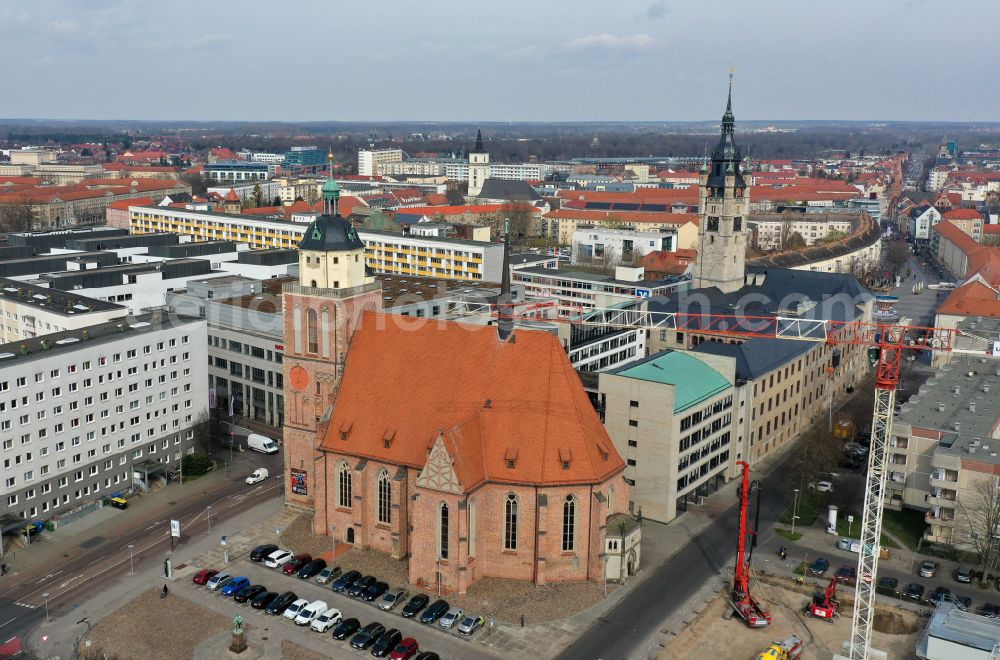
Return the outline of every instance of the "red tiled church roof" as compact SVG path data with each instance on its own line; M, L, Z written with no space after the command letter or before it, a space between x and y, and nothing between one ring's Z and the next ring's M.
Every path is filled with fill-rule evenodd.
M429 322L416 328L393 316L365 312L353 339L327 433L320 446L323 450L419 468L425 465L429 451L440 435L454 462L454 470L466 493L485 481L539 485L600 483L625 468L557 338L546 332L516 329L513 341L501 342L494 326L479 327L453 322ZM384 439L389 435L394 438L387 449Z

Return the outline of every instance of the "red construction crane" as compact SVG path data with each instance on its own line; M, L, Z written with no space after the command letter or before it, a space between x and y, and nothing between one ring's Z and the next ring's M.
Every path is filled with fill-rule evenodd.
M757 529L748 530L748 519L749 497L752 486L749 464L744 461L737 461L737 465L742 467L742 481L740 489L740 511L737 553L731 597L731 601L734 611L751 627L758 628L768 626L771 622L771 615L763 609L750 592L749 575L749 559L746 552L746 545L747 535L756 535Z
M835 345L859 345L868 347L868 359L875 368L875 390L870 452L866 482L850 646L849 660L867 660L874 618L874 601L877 567L879 557L888 447L902 352L907 349L945 351L992 358L992 341L957 329L899 325L887 322L846 322L785 316L756 316L724 314L694 314L646 310L644 301L638 301L635 307L585 309L568 307L558 303L540 303L521 307L509 316L529 322L556 321L584 327L609 327L625 329L674 330L688 333L743 338L777 338ZM746 566L743 554L746 499L742 502L740 550L733 590L742 589L741 602L754 604L745 582ZM971 338L971 345L960 348L955 345L959 336ZM558 309L559 318L545 318L546 309ZM747 488L748 468L744 463L744 488Z

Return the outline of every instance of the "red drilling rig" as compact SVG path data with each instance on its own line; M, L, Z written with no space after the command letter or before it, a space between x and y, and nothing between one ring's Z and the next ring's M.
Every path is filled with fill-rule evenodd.
M839 602L836 598L836 592L837 578L833 577L823 593L816 592L810 603L805 608L804 613L815 618L822 619L832 623L834 618L838 616Z
M746 545L747 535L756 535L756 529L748 530L748 519L749 497L752 486L749 464L744 461L737 461L737 465L742 467L743 475L740 490L740 515L737 553L731 598L733 610L751 627L760 628L768 626L771 622L771 615L763 609L750 592L749 561Z

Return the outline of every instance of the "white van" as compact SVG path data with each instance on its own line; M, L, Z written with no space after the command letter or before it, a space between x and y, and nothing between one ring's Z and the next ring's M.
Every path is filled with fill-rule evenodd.
M251 475L246 478L246 483L252 485L260 482L268 478L269 474L267 468L257 468Z
M247 439L247 444L250 449L267 454L277 453L279 450L277 443L271 438L257 434L250 434Z

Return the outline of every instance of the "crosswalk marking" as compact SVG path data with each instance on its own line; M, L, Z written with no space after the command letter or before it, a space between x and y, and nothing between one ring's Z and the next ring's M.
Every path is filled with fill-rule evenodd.
M30 609L35 609L39 606L30 604L17 601L15 605L23 607Z

